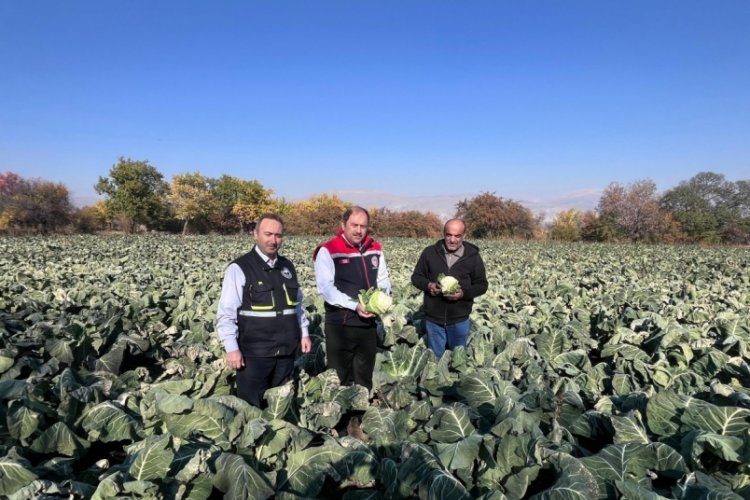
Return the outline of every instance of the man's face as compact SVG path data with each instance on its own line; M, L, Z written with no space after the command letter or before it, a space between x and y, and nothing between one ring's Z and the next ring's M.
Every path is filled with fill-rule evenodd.
M444 240L446 248L450 252L454 252L460 248L464 238L464 225L459 221L454 221L447 224L444 231Z
M283 227L278 221L271 219L263 219L259 225L255 228L254 233L256 243L262 253L271 258L275 258L282 245L283 235Z
M348 242L354 245L359 245L366 235L369 221L367 215L363 212L353 212L346 222L342 224L344 235Z

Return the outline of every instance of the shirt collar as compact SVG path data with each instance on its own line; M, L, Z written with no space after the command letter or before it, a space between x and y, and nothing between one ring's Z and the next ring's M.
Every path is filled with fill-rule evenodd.
M278 258L278 255L277 257L272 259L266 255L261 251L257 245L256 244L255 249L257 253L266 264L270 267L274 267Z
M447 248L443 242L443 247L445 255L447 256L452 255L458 258L462 257L464 253L465 248L463 242L457 250L453 252L449 252Z

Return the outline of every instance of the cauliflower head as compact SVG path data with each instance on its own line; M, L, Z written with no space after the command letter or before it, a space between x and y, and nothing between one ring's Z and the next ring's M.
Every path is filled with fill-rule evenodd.
M451 276L448 276L442 273L438 277L438 281L441 287L443 293L452 294L457 292L461 288L459 283L457 279Z
M382 315L388 312L391 308L393 304L393 298L380 289L374 287L367 290L361 290L359 294L359 301L364 307L366 311L378 315Z

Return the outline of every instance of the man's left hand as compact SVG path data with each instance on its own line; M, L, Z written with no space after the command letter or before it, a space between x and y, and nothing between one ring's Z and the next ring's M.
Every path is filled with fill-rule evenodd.
M301 349L303 353L308 353L311 351L312 343L311 339L308 335L307 337L302 337L301 340Z

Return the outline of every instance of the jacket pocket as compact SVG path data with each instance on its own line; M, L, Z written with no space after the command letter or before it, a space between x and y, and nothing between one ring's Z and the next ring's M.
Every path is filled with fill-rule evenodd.
M250 299L251 303L250 306L251 310L261 311L266 310L271 310L275 307L274 292L273 294L274 288L268 285L254 285L250 290Z
M283 284L283 288L286 302L286 305L291 306L295 306L299 303L298 298L300 286L296 280L290 280Z

